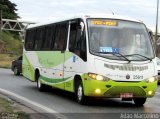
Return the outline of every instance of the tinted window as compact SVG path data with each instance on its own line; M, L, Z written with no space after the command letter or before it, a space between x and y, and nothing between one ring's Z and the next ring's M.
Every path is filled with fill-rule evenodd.
M87 60L86 45L85 29L84 24L81 20L77 20L77 22L71 23L70 30L69 46L69 51L73 52L79 56L85 61Z
M42 46L43 40L44 42L45 31L45 27L40 27L42 28L37 28L36 31L34 39L35 38L34 46L34 50L40 50Z
M75 45L76 41L77 29L76 30L77 24L78 23L72 23L70 27L70 31L69 42L69 50L73 52L76 47L76 43Z
M56 31L55 36L55 40L53 48L55 50L59 50L59 46L58 45L60 37L60 25L56 25Z
M34 30L27 30L26 32L25 45L26 50L33 50L34 42Z
M56 25L56 29L55 40L53 49L56 50L64 50L66 48L66 44L68 29L68 24L66 23L62 23L64 24L58 24Z
M47 26L45 29L45 33L44 40L42 46L42 50L50 50L51 49L51 45L54 40L55 34L54 36L55 32L55 25L51 25L53 26Z
M25 44L26 50L52 50L50 49L57 50L65 50L66 46L67 37L68 31L68 24L66 21L65 23L53 24L52 24L45 26L38 27L33 29L27 30L26 35L26 40Z

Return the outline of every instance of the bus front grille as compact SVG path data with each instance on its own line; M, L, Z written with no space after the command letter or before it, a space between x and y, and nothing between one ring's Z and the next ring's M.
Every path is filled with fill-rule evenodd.
M133 97L145 97L146 96L146 92L140 87L136 86L115 86L111 88L107 91L106 91L104 95L108 97L115 97L119 98L121 93L132 93L133 95Z

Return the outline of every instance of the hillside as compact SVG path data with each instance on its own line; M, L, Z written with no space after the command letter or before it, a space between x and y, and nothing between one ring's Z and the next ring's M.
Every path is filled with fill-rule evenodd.
M22 54L22 44L21 40L19 40L17 36L15 36L8 32L2 32L2 35L0 37L0 67L6 68L10 68L11 64L11 61L17 57L21 54Z

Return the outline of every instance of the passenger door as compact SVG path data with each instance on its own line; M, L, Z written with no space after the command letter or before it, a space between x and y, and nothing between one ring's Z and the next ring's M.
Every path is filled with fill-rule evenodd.
M73 92L74 90L74 83L73 81L75 74L80 74L82 72L84 61L86 61L86 43L84 25L82 29L82 26L79 24L83 22L79 19L75 19L77 20L70 21L70 30L69 34L68 49L65 53L65 61L64 65L65 81L66 79L65 86L65 90L67 90Z

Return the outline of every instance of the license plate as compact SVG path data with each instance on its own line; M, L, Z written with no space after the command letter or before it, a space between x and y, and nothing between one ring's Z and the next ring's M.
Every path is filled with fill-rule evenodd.
M120 96L122 98L132 98L133 97L133 93L121 93Z

